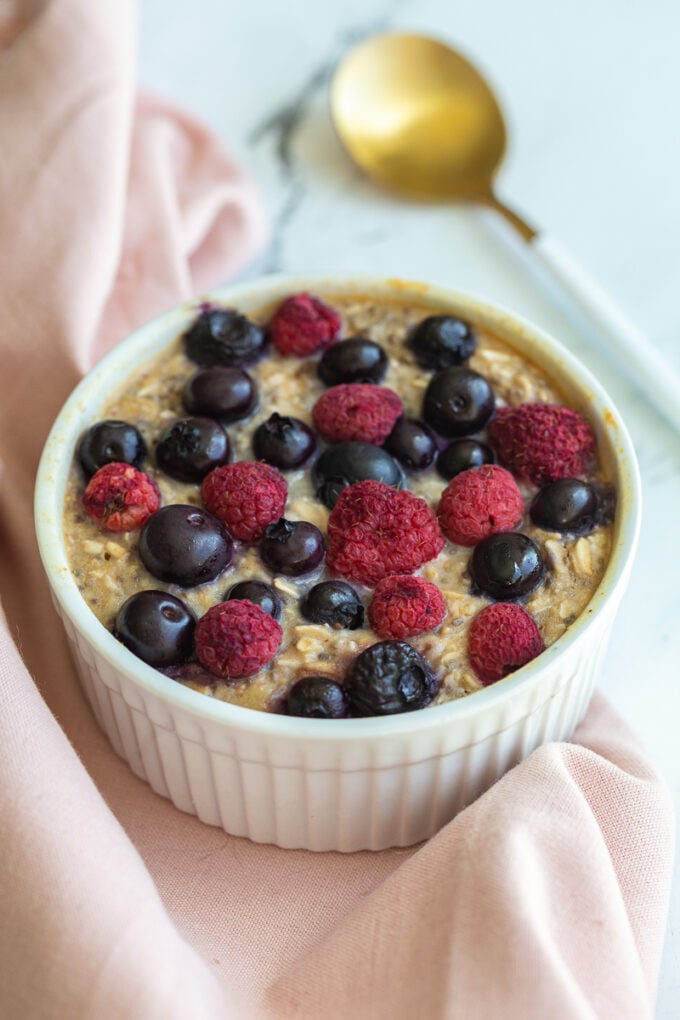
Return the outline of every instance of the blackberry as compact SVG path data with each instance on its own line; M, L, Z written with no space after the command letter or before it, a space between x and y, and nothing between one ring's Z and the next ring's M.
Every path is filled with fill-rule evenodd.
M221 365L237 365L256 361L262 354L266 346L266 334L264 330L241 314L231 309L204 308L183 336L185 352L188 358L200 366Z
M372 645L359 654L352 663L347 674L345 687L352 711L356 716L371 716L401 713L422 708L430 703L439 689L439 681L424 658L411 646L404 642L389 640Z

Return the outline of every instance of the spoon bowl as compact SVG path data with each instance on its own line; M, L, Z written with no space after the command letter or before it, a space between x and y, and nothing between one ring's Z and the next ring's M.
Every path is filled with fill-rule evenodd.
M492 182L506 150L506 131L500 108L486 81L468 61L439 41L416 35L382 35L367 39L347 56L334 77L331 94L331 108L336 130L350 156L368 175L387 187L422 199L460 199L486 201L492 194Z

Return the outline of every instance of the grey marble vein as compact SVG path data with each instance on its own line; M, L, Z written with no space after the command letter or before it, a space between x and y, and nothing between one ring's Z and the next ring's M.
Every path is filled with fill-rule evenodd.
M343 29L328 53L311 71L295 95L278 107L251 130L247 137L248 145L255 146L271 141L284 191L284 198L274 218L270 247L262 266L264 272L276 272L282 267L282 251L286 233L305 196L306 187L301 169L297 166L294 156L295 138L319 93L327 88L336 66L343 55L364 38L389 29L393 16L402 3L392 3L389 11L364 23Z

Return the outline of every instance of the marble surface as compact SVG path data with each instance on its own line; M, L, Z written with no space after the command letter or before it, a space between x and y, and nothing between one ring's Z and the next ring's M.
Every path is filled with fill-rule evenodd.
M631 387L578 310L543 277L524 248L492 214L470 206L420 205L382 194L353 168L337 142L328 115L328 84L335 64L353 43L379 30L406 30L435 34L461 49L490 77L501 99L510 126L510 149L498 182L501 195L558 238L680 370L680 302L677 298L680 269L680 142L675 101L680 94L680 6L674 0L574 2L559 7L534 0L477 0L476 4L454 5L444 0L346 0L341 4L251 2L237 6L218 0L144 0L141 17L140 76L143 84L178 101L205 121L255 176L269 211L273 232L269 248L247 273L366 271L410 277L473 292L509 306L556 334L597 374L626 418L639 456L645 496L645 510L639 554L608 653L601 687L637 731L667 778L678 804L680 788L679 722L680 601L676 580L680 558L680 438ZM680 881L675 882L657 1006L657 1020L680 1016Z

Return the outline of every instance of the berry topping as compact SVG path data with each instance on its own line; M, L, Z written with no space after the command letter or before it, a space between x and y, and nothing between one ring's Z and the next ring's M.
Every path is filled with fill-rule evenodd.
M584 475L594 462L596 449L594 434L590 425L577 411L565 406L541 403L528 403L499 409L488 430L489 438L496 448L500 462L506 465L521 480L540 485L563 478Z
M469 632L468 654L472 668L480 682L485 686L493 683L532 660L544 650L544 643L535 621L525 609L517 604L499 602L486 607L473 619Z
M237 583L229 590L226 600L245 599L257 605L276 620L280 619L282 608L282 601L278 594L272 586L260 580L253 579Z
M147 455L147 448L142 436L136 427L126 422L117 420L106 420L97 423L89 428L82 436L79 443L77 454L85 474L89 477L106 464L114 462L127 463L139 468Z
M489 536L476 545L470 561L470 573L475 586L481 592L496 600L510 600L522 597L534 589L542 580L545 570L545 565L539 550L533 541L525 535L515 532L507 532Z
M360 583L373 586L385 576L412 572L426 562L435 558L443 548L444 540L434 514L426 502L407 491L397 491L382 482L369 480L356 483L343 491L330 515L328 525L329 545L327 563L332 572Z
M282 416L274 412L267 420L259 425L253 436L253 451L256 458L283 470L300 467L316 450L316 439L310 428L302 421L294 417Z
M158 579L184 587L191 587L213 580L231 563L233 543L230 536L223 524L214 516L201 508L189 505L173 504L161 509L149 519L140 535L139 546L140 558L149 572Z
M368 647L357 656L350 667L346 679L345 688L353 713L359 716L373 716L399 713L424 708L433 698L439 689L439 682L426 661L413 647L401 641L384 641Z
M195 617L191 609L178 598L164 591L156 590L145 590L136 593L126 600L118 612L113 628L113 635L139 658L155 667L165 667L182 663L192 655Z
M253 379L241 368L225 365L213 365L207 368L199 369L187 380L182 397L183 406L189 414L214 418L224 423L228 423L245 419L255 408L258 401L258 392Z
M574 478L563 478L543 486L535 496L530 507L530 516L533 523L539 527L546 530L577 535L587 534L595 528L598 522L598 500L594 487L584 481Z
M616 490L611 484L594 484L593 487L596 495L597 505L596 524L600 526L611 524L614 519L616 508Z
M511 530L519 524L524 511L523 498L512 475L504 468L494 465L485 465L479 468L469 469L458 474L449 482L440 499L437 514L442 531L450 541L463 546L472 546L492 534Z
M318 299L305 293L289 297L277 309L269 325L269 332L279 353L286 355L306 356L329 347L337 338L341 328L341 319L336 311Z
M302 617L310 622L329 625L335 628L352 630L362 627L364 619L364 608L354 589L348 584L339 580L322 582L312 587L302 599L299 607Z
M461 472L473 468L480 467L485 464L493 464L495 460L495 454L491 447L484 443L470 438L454 440L438 455L435 468L444 479L449 480Z
M324 538L318 528L308 522L287 520L283 517L266 528L260 551L263 562L273 573L291 576L298 576L312 571L322 562L324 555Z
M488 381L481 375L465 367L452 367L439 371L431 380L426 391L423 406L423 415L427 423L443 436L452 437L466 436L480 430L486 423L494 411L495 400L493 391Z
M184 344L186 356L200 366L219 365L235 365L256 361L262 354L266 345L266 335L263 329L238 312L230 309L206 308L199 315L184 335Z
M380 383L387 372L388 361L386 353L380 345L366 338L356 337L335 344L326 350L319 361L317 369L318 376L325 385L334 386L343 383L363 382Z
M91 478L82 497L82 504L86 513L108 531L117 532L133 530L142 526L160 507L161 500L160 491L155 481L149 476L128 463L112 462L101 467Z
M476 336L470 324L457 317L441 315L427 317L414 329L409 338L408 345L413 352L419 365L426 369L441 369L460 365L470 357L476 348Z
M231 535L242 541L255 542L261 538L267 526L280 518L284 511L287 495L287 483L279 471L269 465L250 461L242 461L219 467L206 476L201 487L201 497L207 509L218 517L227 527Z
M354 440L380 444L387 438L403 410L401 399L390 389L371 384L349 383L330 388L317 400L312 413L314 425L327 441L335 443Z
M312 468L312 478L317 497L330 509L334 507L341 492L348 486L358 481L373 480L383 482L395 488L401 488L404 480L403 472L396 461L382 448L370 443L352 441L341 443L331 446L322 453Z
M233 600L220 603L210 608L198 622L195 634L196 654L201 664L213 674L228 681L251 677L268 664L280 648L283 634L280 624L258 606L247 600Z
M317 676L307 676L299 680L292 686L288 695L286 707L287 714L291 716L312 718L331 719L337 719L346 717L348 712L348 704L343 686L324 675Z
M178 420L168 426L159 439L156 449L156 464L169 476L183 482L199 482L212 470L228 461L230 454L230 443L226 432L218 422L206 417L193 417Z
M387 451L399 460L402 465L411 470L421 470L428 467L434 460L437 452L436 437L430 428L419 420L402 416L397 420L392 431L385 441L384 446Z
M446 606L441 592L435 585L422 578L409 575L392 575L381 580L376 587L368 612L369 621L372 628L380 638L400 640L432 630L442 622L446 614Z

